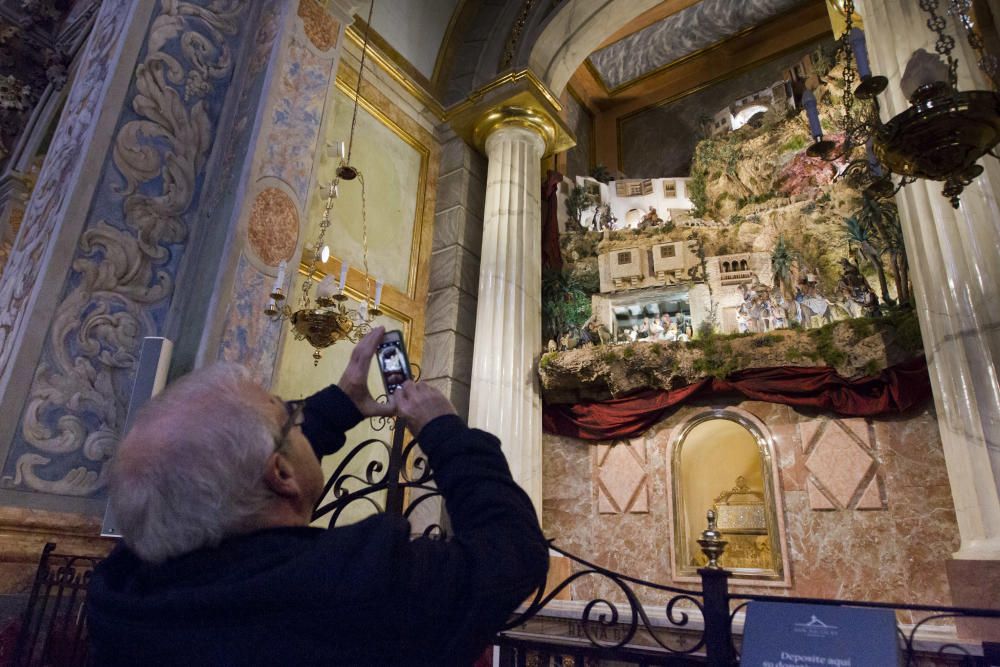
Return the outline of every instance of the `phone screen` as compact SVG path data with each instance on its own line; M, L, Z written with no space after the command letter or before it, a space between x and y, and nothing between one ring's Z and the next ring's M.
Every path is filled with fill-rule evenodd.
M376 355L387 393L391 394L411 376L410 366L408 361L400 332L392 331L385 334L382 342L378 347Z

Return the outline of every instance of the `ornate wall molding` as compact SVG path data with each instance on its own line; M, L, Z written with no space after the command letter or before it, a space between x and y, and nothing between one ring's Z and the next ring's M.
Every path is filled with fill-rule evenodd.
M254 199L248 223L248 242L255 254L267 265L276 265L283 260L291 262L298 244L300 223L298 210L294 201L288 194L275 187L266 187L261 190Z
M306 205L320 127L329 88L333 79L336 60L317 56L303 39L293 34L282 55L284 59L277 81L277 87L271 102L269 125L266 141L261 148L262 161L258 177L269 176L282 180L292 188L301 207Z
M232 294L225 312L225 336L221 342L218 356L220 360L230 361L242 364L249 368L255 382L267 386L271 380L282 331L282 323L272 321L261 315L268 301L268 295L273 279L254 266L246 254L241 254L236 268Z
M102 91L111 69L111 55L118 43L118 37L128 16L128 3L124 0L109 0L93 31L86 60L82 64L65 106L60 124L61 128L50 147L24 218L23 231L17 239L4 272L4 280L0 281L0 378L7 374L15 342L25 322L26 311L49 240L57 223L65 215L64 204L69 190L65 185L76 178L90 130L97 114L97 105L102 96Z
M302 20L305 34L318 50L325 52L337 46L340 32L340 23L316 0L300 0L298 8L298 15Z
M131 381L142 337L158 333L173 294L175 276L189 231L186 219L199 195L222 104L233 71L234 45L245 26L241 16L248 5L246 0L200 0L163 3L149 28L144 55L137 67L126 110L114 139L112 154L88 222L77 247L70 274L29 393L21 433L13 445L4 468L4 487L74 496L92 496L104 486L108 459L121 433Z

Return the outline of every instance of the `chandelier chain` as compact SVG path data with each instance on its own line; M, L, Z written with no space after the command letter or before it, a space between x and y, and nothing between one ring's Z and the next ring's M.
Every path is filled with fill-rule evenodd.
M960 22L966 33L968 41L978 56L978 64L981 70L987 75L995 91L1000 87L1000 81L998 81L998 61L997 57L986 52L985 45L972 17L972 7L971 0L951 0L949 11Z
M937 13L938 5L938 0L919 0L920 8L930 15L926 23L929 29L936 33L938 37L935 44L935 51L947 61L949 72L949 83L951 87L957 89L957 60L951 55L955 45L955 41L953 37L945 32L947 25L945 18Z
M850 38L853 23L854 5L853 0L847 0L844 4L846 15L846 28L840 39L840 46L845 58L845 63L843 72L844 88L843 102L845 115L844 122L845 126L844 151L849 152L853 143L853 136L857 129L853 111L854 96L850 92L854 88L855 74L853 67L853 50Z
M313 284L313 276L317 269L324 243L327 230L331 226L330 215L333 205L333 201L336 197L339 182L340 178L335 178L329 185L324 204L324 211L319 225L320 233L314 245L310 266L302 287L301 303L303 308L308 308L310 303L309 293Z
M353 139L356 126L361 87L368 48L369 33L375 4L374 0L371 3L365 29L357 81L355 92L354 106L349 136L346 159L348 164L351 164L351 157L353 145Z
M368 263L368 239L367 216L367 208L365 182L363 174L359 172L358 177L361 187L362 209L363 257L363 265L365 277L365 293L366 303L371 293L370 286L370 277Z

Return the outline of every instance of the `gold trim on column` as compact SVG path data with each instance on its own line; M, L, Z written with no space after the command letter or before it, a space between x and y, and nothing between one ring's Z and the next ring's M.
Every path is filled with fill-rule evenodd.
M521 127L535 131L542 136L546 145L546 155L553 154L551 148L555 146L557 134L553 123L543 114L534 109L514 106L505 106L488 112L475 125L473 133L473 143L479 148L484 147L487 138L496 130L502 127Z
M448 110L447 117L454 131L469 143L482 151L489 134L498 127L511 125L529 128L539 133L545 141L544 157L567 150L577 144L573 134L560 114L563 106L528 69L513 73L509 73L472 93L467 100Z
M526 87L552 107L557 112L562 111L562 106L558 99L534 73L527 69L516 72L509 72L474 91L467 96L466 100L448 109L449 118L461 113L466 108L473 106L483 98L506 86Z

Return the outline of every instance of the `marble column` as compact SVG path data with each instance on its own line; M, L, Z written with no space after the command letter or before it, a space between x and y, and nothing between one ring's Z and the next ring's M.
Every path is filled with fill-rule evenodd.
M997 371L1000 364L1000 264L996 261L1000 242L1000 208L998 204L1000 166L994 157L980 160L986 172L962 193L960 207L955 210L941 193L942 182L919 181L902 190L897 197L924 344L961 539L955 560L1000 561L1000 384ZM898 85L910 56L919 47L933 54L936 36L926 25L928 16L916 2L901 3L896 0L861 0L856 4L864 19L873 71L889 77L889 89L880 96L884 121L909 106ZM960 89L988 89L964 36L957 36L955 55L960 59L959 84ZM955 19L946 14L947 23L954 33Z
M485 147L488 160L482 246L469 413L470 424L499 436L516 481L527 491L540 517L542 494L542 449L541 404L535 364L541 352L540 163L546 143L540 133L524 125L498 124L486 138Z

